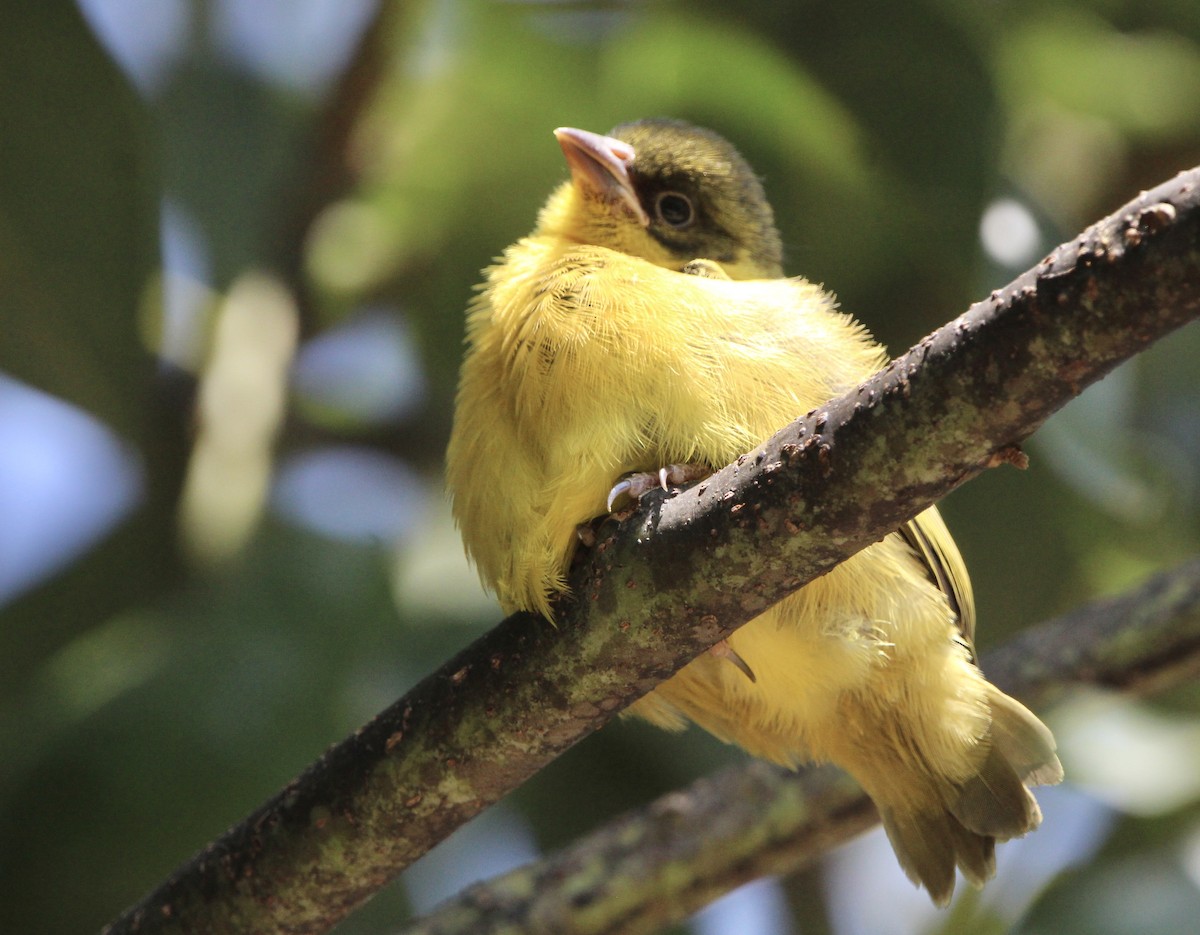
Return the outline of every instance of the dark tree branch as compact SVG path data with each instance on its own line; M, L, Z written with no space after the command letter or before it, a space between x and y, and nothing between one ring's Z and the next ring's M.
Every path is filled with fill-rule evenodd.
M349 57L349 64L332 89L315 123L311 145L306 150L308 158L302 168L306 179L290 189L300 197L281 212L286 218L277 238L278 246L274 259L291 288L300 297L306 314L302 326L306 334L314 326L308 306L309 279L303 272L304 259L308 254L305 244L314 222L323 210L353 187L360 169L351 151L354 132L377 91L387 68L387 42L399 15L395 5L382 5L359 36L356 52Z
M438 841L719 639L819 574L885 535L969 478L1006 459L1050 414L1118 364L1200 313L1200 170L1192 170L1135 200L918 345L855 391L797 422L693 490L669 498L647 496L649 506L602 540L572 578L578 600L561 602L557 630L530 614L510 617L317 762L269 802L198 854L106 932L317 932L326 930Z
M642 935L682 920L717 897L756 877L795 872L878 821L872 802L848 776L828 767L793 773L762 762L752 762L698 782L619 819L556 854L469 889L403 930L403 935L481 935L503 931L542 931L565 935ZM1200 669L1200 559L1196 559L1115 599L1095 602L1028 631L984 659L985 670L1008 692L1032 705L1043 704L1072 685L1089 684L1139 693L1182 682Z

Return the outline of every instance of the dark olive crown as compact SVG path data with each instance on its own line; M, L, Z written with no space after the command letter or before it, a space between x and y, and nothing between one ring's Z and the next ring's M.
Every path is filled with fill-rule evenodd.
M636 153L628 171L640 202L651 220L649 234L685 261L701 257L727 263L748 257L768 275L780 275L782 250L772 211L759 179L737 150L717 133L672 119L652 118L616 126L610 135L631 145Z

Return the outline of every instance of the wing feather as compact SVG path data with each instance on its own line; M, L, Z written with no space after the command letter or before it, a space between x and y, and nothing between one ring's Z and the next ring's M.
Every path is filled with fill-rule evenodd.
M932 507L900 528L899 532L924 562L932 580L946 596L958 618L959 627L973 651L976 617L972 587L963 559L948 529L936 508Z

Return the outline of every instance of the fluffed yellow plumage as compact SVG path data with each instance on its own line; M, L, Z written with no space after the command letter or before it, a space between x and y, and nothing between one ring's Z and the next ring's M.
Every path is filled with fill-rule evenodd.
M602 514L619 478L634 473L634 495L666 464L710 471L744 454L791 420L863 381L886 362L885 351L820 288L802 279L782 278L780 240L760 183L739 155L721 136L673 121L655 120L622 125L609 138L567 128L556 131L573 174L542 209L537 228L493 266L469 312L466 353L448 459L448 484L468 552L507 610L530 609L549 615L549 599L562 589L580 524ZM1041 814L1026 786L1062 778L1051 734L1034 715L987 683L973 662L974 607L965 566L938 512L931 508L903 529L870 547L754 620L631 707L630 711L671 730L690 720L755 755L792 766L806 760L832 760L854 775L876 802L901 865L943 905L953 893L955 865L977 886L994 872L994 843L1036 828Z

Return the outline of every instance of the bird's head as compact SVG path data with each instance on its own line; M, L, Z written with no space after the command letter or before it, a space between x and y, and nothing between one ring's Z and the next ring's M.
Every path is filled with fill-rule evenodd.
M771 209L758 179L734 147L714 132L673 120L651 119L618 125L608 137L569 127L555 130L573 177L552 195L539 220L539 231L579 242L607 247L677 271L696 258L716 261L732 279L773 278L781 275L781 243Z

